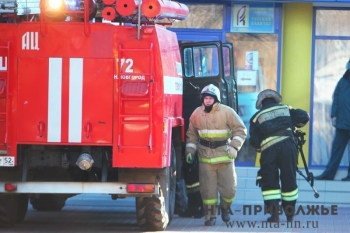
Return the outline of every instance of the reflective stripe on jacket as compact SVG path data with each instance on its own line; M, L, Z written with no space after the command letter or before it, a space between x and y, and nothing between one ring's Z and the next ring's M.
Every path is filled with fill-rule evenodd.
M251 145L258 150L262 150L266 149L271 146L288 138L293 136L292 128L292 122L290 114L290 107L286 105L274 103L272 103L263 107L261 110L254 114L250 121L250 136L249 140Z
M243 144L247 134L247 130L243 122L236 112L231 108L225 105L219 103L215 103L210 113L204 112L204 105L195 109L191 116L188 130L186 134L187 138L186 143L187 141L186 147L190 147L198 151L199 161L203 163L216 163L231 162L232 158L229 157L228 150L228 145L238 149L239 150ZM199 139L203 139L207 141L219 141L228 140L228 144L226 145L215 148L209 148L198 143Z

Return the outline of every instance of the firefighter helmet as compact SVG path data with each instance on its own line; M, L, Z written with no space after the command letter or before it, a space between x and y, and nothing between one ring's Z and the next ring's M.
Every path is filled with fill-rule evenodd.
M258 94L258 98L256 102L256 109L261 109L262 107L262 101L267 98L272 98L277 102L275 103L280 103L282 101L282 97L279 93L275 91L270 89L267 89L262 91Z
M221 101L220 96L220 91L217 87L212 84L210 84L206 86L202 89L200 96L200 99L203 100L204 96L210 96L217 100L219 102Z

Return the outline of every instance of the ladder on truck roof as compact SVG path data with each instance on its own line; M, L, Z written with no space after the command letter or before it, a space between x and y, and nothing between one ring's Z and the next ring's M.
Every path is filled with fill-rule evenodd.
M118 152L122 148L148 148L151 152L153 149L153 103L152 99L153 95L154 71L153 56L153 44L151 43L149 48L142 49L138 48L137 49L131 48L123 48L119 44L118 81L118 88L119 88L117 97L118 99L118 116L119 120L118 129ZM148 52L150 57L149 61L150 73L139 73L121 72L121 65L120 58L124 58L123 57L122 53L126 51L131 52L142 52L140 53ZM149 134L148 146L138 145L122 145L121 133L122 131L122 126L126 124L144 124L148 122ZM122 107L126 108L125 107L124 103L130 101L144 101L149 104L149 109L148 114L122 114ZM147 77L144 82L138 81L123 81L123 85L121 85L122 79L120 78L124 75L133 76L142 76L149 77L149 82L147 82ZM147 120L127 120L124 118L134 118L147 118ZM137 91L141 91L138 94Z
M9 78L9 56L10 44L9 42L7 46L0 46L0 50L6 51L3 53L0 52L0 73L6 73L4 77L0 77L0 100L3 104L0 107L0 123L1 127L0 136L0 154L7 154L7 143L8 125L7 118L9 110L9 103L8 105L9 97L9 84L8 86Z

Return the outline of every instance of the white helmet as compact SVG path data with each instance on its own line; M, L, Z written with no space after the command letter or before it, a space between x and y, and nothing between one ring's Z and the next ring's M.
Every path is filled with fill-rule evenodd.
M214 98L216 97L219 102L221 101L220 96L220 92L218 88L212 84L210 84L206 86L202 89L200 97L202 100L204 97L204 96L208 95L213 97Z
M275 91L270 89L267 89L262 91L258 94L258 98L256 102L256 109L261 109L262 107L262 101L267 98L272 98L277 102L275 103L280 103L282 101L282 97L279 93Z

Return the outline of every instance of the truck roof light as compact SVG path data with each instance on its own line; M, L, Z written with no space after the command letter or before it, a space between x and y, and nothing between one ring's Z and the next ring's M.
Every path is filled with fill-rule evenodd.
M45 11L44 15L48 18L55 21L64 21L66 18L66 14L65 16L64 12L67 8L67 6L64 0L44 0L42 4L42 5L44 8L43 10Z
M154 193L155 189L155 185L153 184L133 184L129 183L131 184L127 184L126 189L128 193Z
M61 8L63 4L64 4L62 0L48 0L47 4L48 4L49 7L53 10L57 10Z
M17 191L17 184L15 183L5 183L5 191Z

